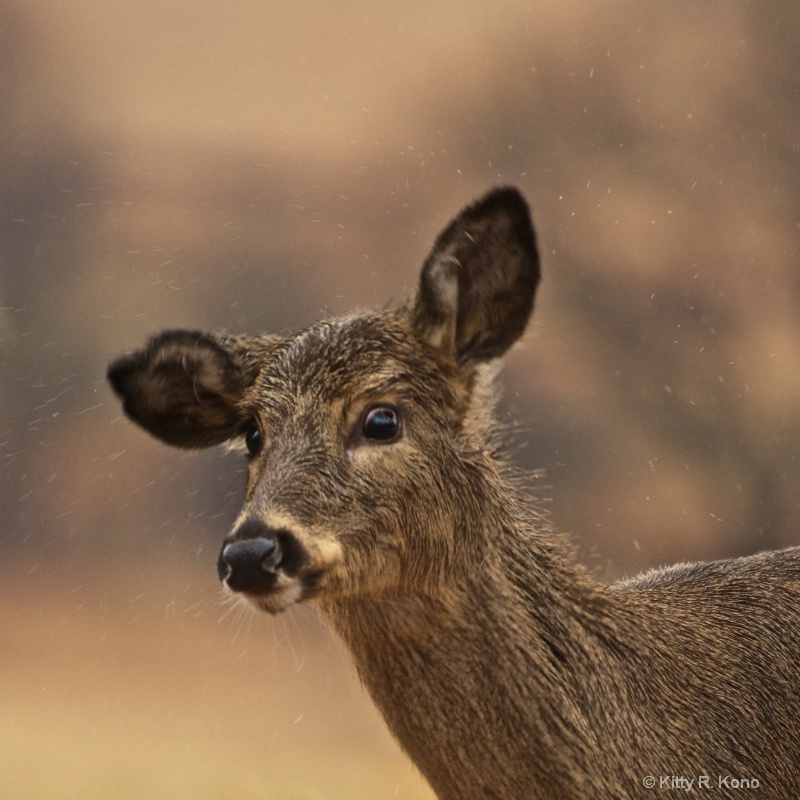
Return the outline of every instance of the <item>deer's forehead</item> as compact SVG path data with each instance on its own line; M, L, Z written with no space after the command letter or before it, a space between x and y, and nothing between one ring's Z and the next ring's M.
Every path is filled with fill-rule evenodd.
M263 365L257 384L258 392L265 398L289 398L310 395L331 401L340 397L377 391L395 382L415 382L431 372L433 366L412 342L410 332L400 321L384 313L367 316L328 320L318 323L288 338L272 352Z

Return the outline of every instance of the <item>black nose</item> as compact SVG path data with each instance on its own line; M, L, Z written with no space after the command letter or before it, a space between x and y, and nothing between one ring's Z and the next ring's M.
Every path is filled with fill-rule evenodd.
M254 592L267 590L273 586L277 578L276 570L280 564L281 553L277 538L260 537L236 540L223 547L217 564L220 580L235 591Z

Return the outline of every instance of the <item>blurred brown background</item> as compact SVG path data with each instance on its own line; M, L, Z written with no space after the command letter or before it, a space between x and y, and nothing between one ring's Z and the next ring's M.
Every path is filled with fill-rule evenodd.
M503 413L520 421L518 463L546 472L538 487L560 529L574 533L586 560L606 579L676 560L729 556L800 543L800 259L800 7L795 0L461 2L336 0L73 1L0 4L0 641L0 798L191 798L195 800L431 798L366 699L339 645L303 607L275 620L233 614L221 602L214 571L215 552L242 499L242 463L220 451L186 454L164 448L124 420L103 379L108 360L163 326L285 331L330 314L406 297L435 234L461 206L496 183L516 183L532 202L543 251L545 275L531 332L509 360Z

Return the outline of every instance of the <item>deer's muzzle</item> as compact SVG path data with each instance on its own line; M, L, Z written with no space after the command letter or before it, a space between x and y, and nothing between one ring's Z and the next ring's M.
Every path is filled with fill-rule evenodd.
M275 583L277 576L277 570L280 565L282 552L277 538L256 537L258 538L237 540L224 546L220 554L217 566L220 580L233 590L243 592L257 592L270 589Z
M307 559L304 549L289 530L272 528L257 519L247 519L237 527L223 545L217 563L218 574L221 582L233 591L251 595L262 595L284 588L283 584L296 578L298 571Z

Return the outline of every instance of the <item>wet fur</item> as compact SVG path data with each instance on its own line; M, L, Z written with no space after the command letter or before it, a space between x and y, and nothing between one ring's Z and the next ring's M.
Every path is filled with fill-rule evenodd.
M442 800L606 798L683 797L686 790L643 788L645 776L711 776L714 797L741 798L745 790L716 785L720 776L759 781L760 798L800 798L800 548L709 564L679 565L606 587L589 577L523 494L497 446L493 382L499 359L522 334L530 315L540 272L535 238L525 202L514 189L499 189L463 211L442 233L424 265L416 298L402 308L323 321L291 336L240 336L174 331L155 336L143 350L121 357L109 368L109 378L130 417L170 445L201 447L235 439L256 423L265 445L250 462L245 504L228 542L252 536L282 536L295 554L263 589L246 595L255 606L275 614L298 601L312 601L350 649L360 676L396 737ZM366 441L362 429L365 410L375 403L391 403L402 411L402 436L388 445Z

